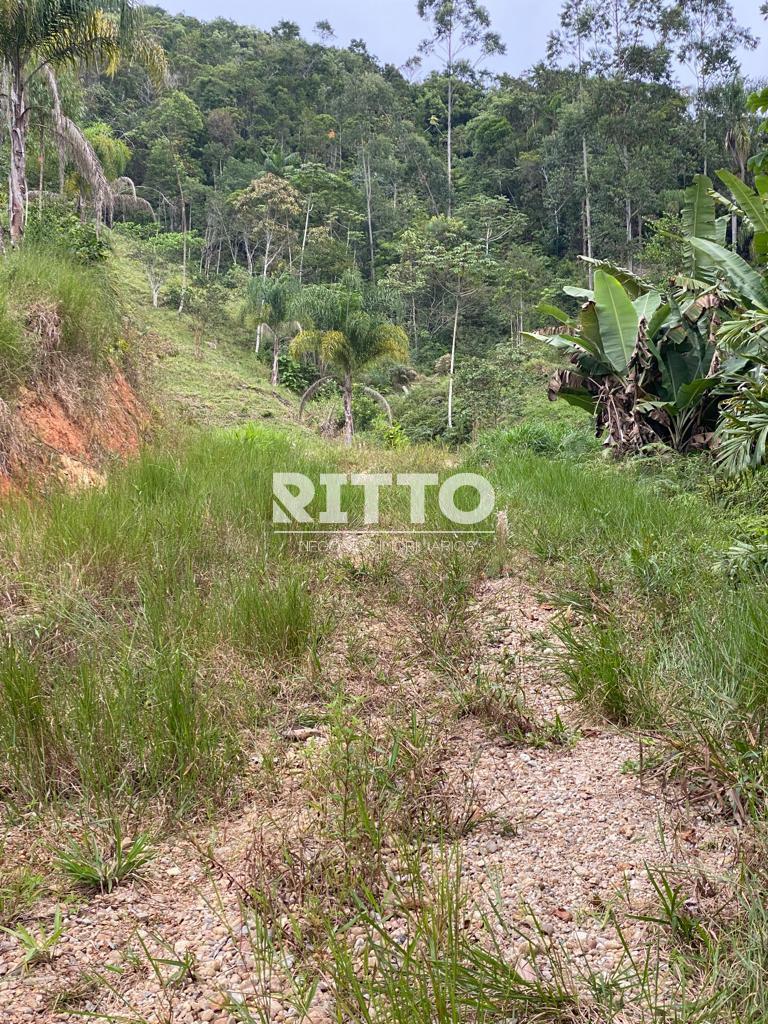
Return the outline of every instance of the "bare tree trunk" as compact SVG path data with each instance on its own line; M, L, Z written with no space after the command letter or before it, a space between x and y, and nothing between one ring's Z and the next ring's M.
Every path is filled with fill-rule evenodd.
M263 281L267 279L267 275L269 264L269 258L271 242L271 232L268 231L266 235L264 256L262 277Z
M586 135L582 132L582 154L584 185L584 230L585 255L591 259L593 254L592 245L591 197L589 178L588 154L586 139ZM591 262L588 267L589 283L591 289L593 285L593 268Z
M10 156L9 187L9 211L10 237L12 245L18 245L23 237L26 203L27 184L26 175L26 116L22 68L15 68L11 73L9 110L11 151Z
M454 379L455 357L458 331L461 290L460 283L457 288L453 327L449 375L448 408L448 418L447 425L450 430L453 426L453 391Z
M449 77L448 88L447 117L447 177L448 197L447 208L448 216L452 217L452 125L453 103L453 88L452 77Z
M625 200L625 220L626 230L627 252L627 265L630 270L633 270L633 259L632 244L633 240L632 223L632 210L631 199L627 196Z
M273 333L273 347L272 360L271 383L273 386L278 384L279 370L279 362L280 340L279 333L275 330Z
M38 210L42 215L43 203L43 197L45 178L45 130L41 124L40 131L40 144L39 167L38 196Z
M344 374L343 383L344 432L344 441L346 445L351 446L354 432L352 405L352 382L351 371L346 370Z
M371 173L370 160L365 147L361 147L361 158L365 190L367 223L369 243L369 251L371 280L375 285L375 255L374 240L372 224L372 178Z
M181 225L183 241L182 285L178 310L179 314L183 311L186 297L187 285L187 268L188 254L187 221L186 206L181 178L179 170L177 165L177 183L179 191L181 206Z
M307 241L310 216L312 205L312 196L311 193L307 200L306 213L301 245L299 267L298 278L300 284L302 282L304 257Z

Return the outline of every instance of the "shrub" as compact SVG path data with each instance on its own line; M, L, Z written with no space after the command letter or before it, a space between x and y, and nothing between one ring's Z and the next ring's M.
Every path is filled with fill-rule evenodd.
M507 430L493 432L483 436L478 443L478 450L482 452L493 450L493 457L504 457L514 453L530 453L551 458L562 458L579 459L590 455L600 450L601 445L587 425L583 428L576 428L566 423L541 420L531 420L522 422Z
M296 394L303 394L306 390L317 378L317 373L312 367L293 358L286 352L281 352L278 359L279 382L284 387ZM267 345L263 351L268 350Z
M25 246L59 250L68 258L89 265L103 262L110 251L105 232L98 233L93 223L83 222L74 213L66 202L61 201L47 204L41 209L36 206L30 207L25 232Z

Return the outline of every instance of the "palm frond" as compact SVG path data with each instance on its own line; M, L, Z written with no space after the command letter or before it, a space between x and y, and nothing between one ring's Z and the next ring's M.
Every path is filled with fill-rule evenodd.
M766 448L768 444L768 392L746 389L740 393L739 397L723 409L722 423L718 432L722 443L717 455L717 464L729 475L738 475L755 469L764 464L766 460Z
M296 359L309 355L318 355L320 350L321 344L322 332L315 330L301 330L291 341L289 347L289 352L292 357Z

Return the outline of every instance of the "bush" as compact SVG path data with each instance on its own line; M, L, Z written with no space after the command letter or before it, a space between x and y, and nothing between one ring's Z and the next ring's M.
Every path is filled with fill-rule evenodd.
M296 394L303 394L307 389L317 378L317 373L312 367L294 359L286 352L281 352L278 359L279 384Z
M109 252L109 247L104 232L98 233L93 224L81 221L64 200L45 205L41 210L35 206L30 207L25 232L25 246L41 247L61 251L69 258L88 265L104 262Z
M353 395L353 400L352 405L355 429L357 433L370 430L378 418L381 412L380 407L377 402L368 395L357 390Z
M587 427L582 428L574 427L566 423L541 420L524 421L507 430L494 431L482 436L478 443L477 450L481 457L491 460L508 456L513 453L528 453L555 458L581 459L600 451L602 446Z

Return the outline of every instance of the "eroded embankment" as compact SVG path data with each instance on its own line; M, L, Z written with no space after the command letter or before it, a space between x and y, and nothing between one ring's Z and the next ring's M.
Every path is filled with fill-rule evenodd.
M123 370L110 366L84 383L74 367L51 383L43 382L21 388L13 400L0 406L0 494L32 484L54 480L76 487L101 482L101 470L110 459L130 457L138 452L142 436L149 424L149 415L134 385Z

